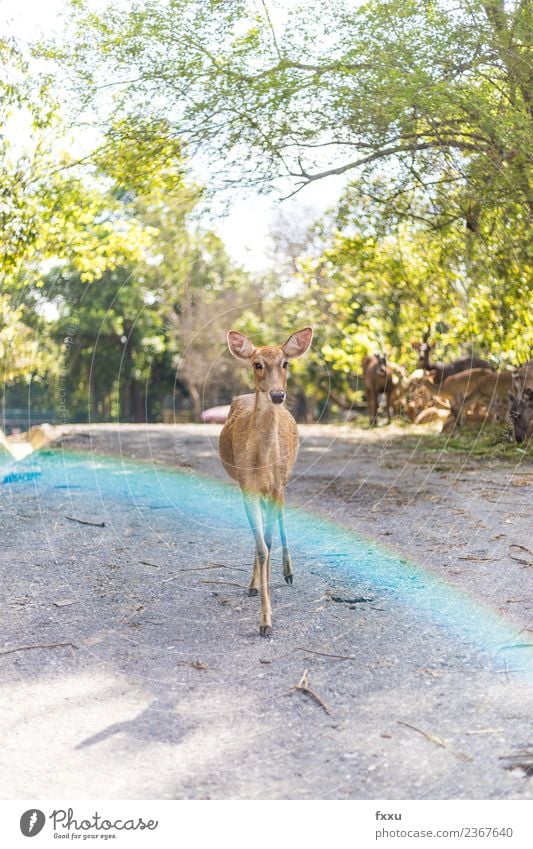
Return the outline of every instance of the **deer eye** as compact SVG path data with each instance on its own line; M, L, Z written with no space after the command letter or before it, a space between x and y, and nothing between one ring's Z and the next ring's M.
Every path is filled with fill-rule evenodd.
M285 361L282 364L282 366L285 370L288 366L288 363L289 362Z
M254 367L256 370L260 370L264 367L263 366L261 363L257 362L255 364L254 362Z

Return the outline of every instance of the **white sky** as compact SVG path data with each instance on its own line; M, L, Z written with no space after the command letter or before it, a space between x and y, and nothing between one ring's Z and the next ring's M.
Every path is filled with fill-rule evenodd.
M209 226L216 230L223 239L229 252L234 259L253 272L265 268L269 225L280 206L278 196L258 196L251 193L247 196L240 195L230 202L227 215L214 221L210 219ZM30 42L41 35L49 36L62 31L57 16L64 4L64 0L0 0L0 31L13 34L22 42ZM343 180L327 179L305 188L297 198L282 203L281 207L287 216L301 204L308 209L316 209L316 217L338 200ZM268 0L267 4L275 29L281 25L288 8L303 0ZM105 0L92 0L93 9L107 4ZM258 0L249 0L260 12L263 5ZM286 195L291 189L291 185L287 183Z

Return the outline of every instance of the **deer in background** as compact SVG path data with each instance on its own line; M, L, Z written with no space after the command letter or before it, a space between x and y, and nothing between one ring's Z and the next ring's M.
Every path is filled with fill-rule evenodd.
M450 376L440 385L425 377L419 379L420 384L431 391L433 395L449 402L451 410L451 424L460 424L462 415L473 402L484 402L490 407L497 410L504 409L507 413L507 402L508 394L513 386L513 371L494 372L490 369L474 368Z
M510 410L510 416L513 426L514 437L517 443L521 443L525 440L533 437L533 388L526 387L518 398L509 392Z
M513 378L513 386L515 395L519 396L528 388L533 390L533 360L529 360L515 370Z
M386 399L387 421L391 422L391 409L400 402L401 388L398 388L405 377L405 372L403 368L393 363L388 363L385 355L377 353L365 356L362 362L363 376L369 419L371 425L377 424L378 400L380 394L384 393Z
M243 495L245 510L255 541L255 555L249 595L254 596L261 592L260 636L268 637L272 633L271 610L269 582L270 574L270 557L274 528L278 525L282 547L283 574L287 584L293 584L293 571L286 537L284 513L285 488L297 455L299 442L297 426L293 416L284 408L289 360L302 356L311 344L313 332L311 327L306 327L290 336L282 347L270 346L257 347L244 335L236 331L230 331L227 336L228 349L240 362L252 368L255 387L255 393L238 396L232 402L228 419L220 434L219 451L222 463L228 475L238 482Z
M430 328L423 335L421 344L413 340L411 344L414 350L418 351L418 356L417 368L430 372L436 385L440 385L451 376L475 368L479 368L492 370L491 364L487 361L477 357L471 356L458 359L446 364L441 362L431 363L430 360L431 352L435 347L435 343L430 340Z

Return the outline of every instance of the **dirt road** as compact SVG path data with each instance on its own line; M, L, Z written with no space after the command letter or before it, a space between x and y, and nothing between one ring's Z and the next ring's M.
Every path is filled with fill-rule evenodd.
M533 467L419 450L399 429L357 430L347 427L301 427L302 447L287 499L293 508L288 519L296 576L292 589L282 581L279 552L275 552L273 587L274 635L269 641L258 637L258 600L246 596L252 545L238 494L225 480L216 456L217 426L74 427L58 447L24 461L25 476L1 486L3 516L0 558L3 588L1 679L3 762L0 790L4 798L530 798L532 766L520 752L530 750L533 695L531 507ZM296 688L304 672L319 700Z

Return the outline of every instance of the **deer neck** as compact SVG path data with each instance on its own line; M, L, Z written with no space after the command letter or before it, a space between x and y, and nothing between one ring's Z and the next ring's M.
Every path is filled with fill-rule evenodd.
M255 398L254 409L252 419L253 425L262 435L268 439L268 442L276 442L278 434L279 412L282 405L275 405L262 393L256 391Z

